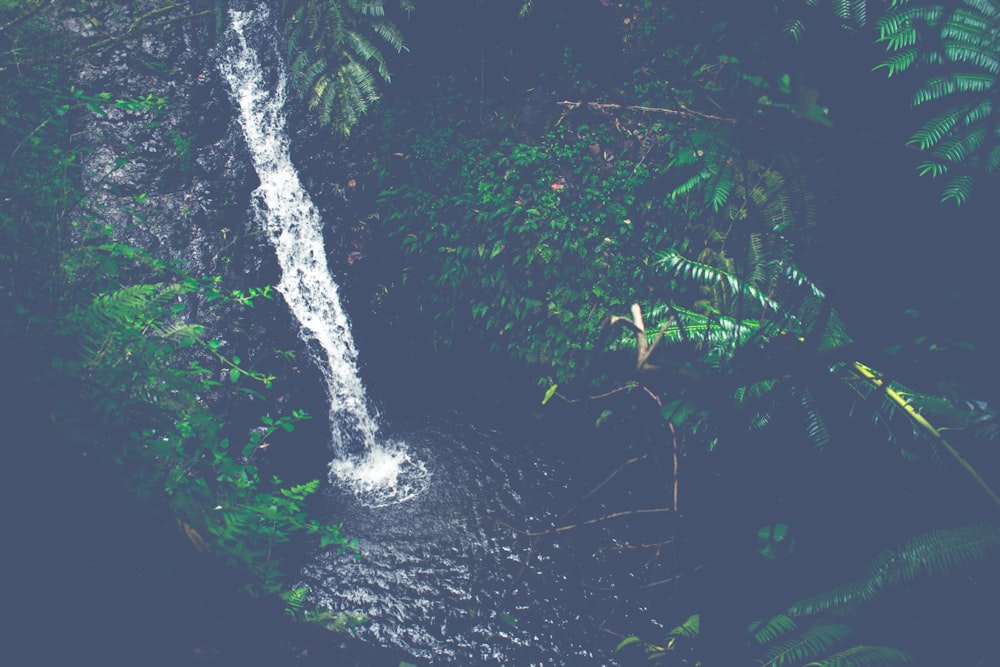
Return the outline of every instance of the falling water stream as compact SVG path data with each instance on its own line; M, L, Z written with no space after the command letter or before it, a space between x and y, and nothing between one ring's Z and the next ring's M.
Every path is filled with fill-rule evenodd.
M221 69L239 109L239 117L260 183L254 194L255 211L275 251L282 276L277 287L299 325L300 334L324 376L330 406L329 417L334 454L330 473L353 487L372 504L382 505L403 501L419 493L426 482L427 468L409 454L404 444L380 438L378 416L369 401L358 372L357 353L347 317L340 302L338 287L332 278L327 264L321 216L302 184L292 162L285 125L286 77L273 37L265 5L246 11L231 11L228 51L221 61ZM278 65L271 74L262 64L255 47L247 42L253 38L269 47Z
M356 561L336 553L318 551L301 571L301 584L309 589L310 602L344 618L365 618L355 632L363 640L404 649L425 664L496 665L582 665L615 664L598 655L609 642L594 637L605 600L590 597L564 573L574 568L573 543L547 537L540 551L539 540L517 539L509 524L555 526L559 506L565 511L568 486L564 468L544 461L528 446L466 425L429 421L394 428L382 427L359 376L356 347L326 260L321 217L302 184L291 159L284 115L286 77L267 8L262 3L247 3L242 10L231 9L220 68L235 102L260 185L254 194L255 213L272 244L282 274L277 287L296 320L310 357L321 368L328 395L333 463L325 500L329 520L345 523L346 529L360 538L366 557Z

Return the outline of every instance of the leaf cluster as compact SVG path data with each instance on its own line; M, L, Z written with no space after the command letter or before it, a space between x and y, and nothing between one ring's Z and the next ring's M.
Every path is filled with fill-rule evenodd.
M379 82L388 83L390 79L388 61L382 50L387 48L398 54L405 49L402 36L395 24L386 17L386 9L382 0L286 0L282 5L292 85L308 103L323 124L346 136L359 119L379 97ZM400 9L406 12L413 11L409 0L401 0Z

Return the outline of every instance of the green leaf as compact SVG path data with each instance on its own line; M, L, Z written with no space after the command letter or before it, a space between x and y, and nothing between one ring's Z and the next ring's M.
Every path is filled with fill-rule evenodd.
M641 641L639 637L632 635L631 636L625 637L614 649L616 652L627 646Z
M544 405L554 396L558 387L558 384L552 384L546 392L541 403Z

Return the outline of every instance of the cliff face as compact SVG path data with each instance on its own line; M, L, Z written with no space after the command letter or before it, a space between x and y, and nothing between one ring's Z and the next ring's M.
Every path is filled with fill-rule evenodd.
M76 213L73 233L79 243L89 227L107 229L111 239L143 249L158 259L179 263L196 276L222 276L226 290L273 284L278 277L273 254L252 211L251 196L258 183L237 118L217 65L220 31L225 28L216 9L226 3L198 0L170 6L150 0L102 4L104 11L84 18L56 4L48 17L81 47L111 40L105 47L77 53L74 86L85 95L108 99L76 117L75 141L82 147L85 200ZM34 596L24 615L29 627L22 635L36 658L96 657L112 664L237 664L272 663L397 665L408 656L373 648L317 627L289 622L279 601L259 602L236 596L171 523L161 524L118 485L114 472L90 458L37 462L34 453L22 468L45 470L59 491L44 499L72 530L52 531L16 524L33 545L18 556ZM273 350L299 347L294 328L280 297L230 319L225 308L194 303L191 317L208 327L210 337L223 336L227 353L262 360L261 366L280 375L266 405L246 395L242 407L229 402L224 406L236 430L259 423L259 415L270 409L278 413L301 407L322 417L322 391L306 369L275 362ZM286 454L271 452L261 456L273 473L296 466L295 478L322 476L328 456L322 418L313 420L319 431ZM34 620L47 617L49 600L76 620L58 643L37 640L50 632ZM316 139L321 134L314 126L299 132L300 142L318 155L331 155ZM73 542L74 557L63 561L65 541ZM299 111L291 127L304 127L306 116ZM295 436L311 434L307 424Z
M104 108L105 114L91 114L81 119L80 140L91 150L85 166L85 183L92 205L111 228L117 240L129 242L163 259L185 262L195 274L237 277L257 271L258 245L246 206L257 180L243 149L241 134L214 63L219 18L209 2L200 1L159 21L149 17L147 27L119 40L112 47L81 56L77 86L89 94L109 94L115 103ZM105 31L125 36L136 19L156 11L158 3L142 0L127 11L103 16ZM65 22L70 30L84 30L74 21Z

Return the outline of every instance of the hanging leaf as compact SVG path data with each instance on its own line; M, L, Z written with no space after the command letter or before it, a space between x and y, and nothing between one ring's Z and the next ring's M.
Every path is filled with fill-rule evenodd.
M626 637L616 646L615 650L616 652L629 645L637 643L641 641L639 637L632 635L627 637Z

